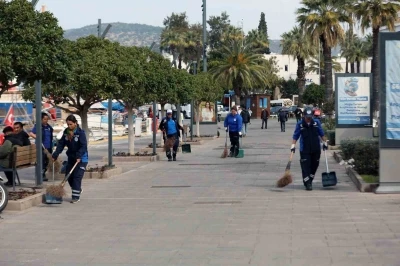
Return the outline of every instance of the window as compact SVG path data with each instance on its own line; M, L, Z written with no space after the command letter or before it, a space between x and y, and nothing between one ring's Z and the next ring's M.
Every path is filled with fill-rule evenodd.
M288 65L285 65L285 71L288 72Z

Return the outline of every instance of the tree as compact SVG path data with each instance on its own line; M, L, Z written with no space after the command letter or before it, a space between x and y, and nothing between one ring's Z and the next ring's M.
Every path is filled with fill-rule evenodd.
M346 10L341 8L342 7L333 0L304 0L300 3L304 6L297 10L297 22L299 22L301 27L312 37L313 42L317 45L321 42L322 46L324 61L324 67L326 91L325 96L327 100L332 97L333 93L332 57L331 53L331 49L337 45L344 37L344 31L340 23L346 22L347 23L351 23L352 21Z
M222 87L213 77L210 73L206 72L202 72L197 75L194 75L194 84L193 82L194 90L194 107L196 119L196 131L197 129L196 135L200 137L200 116L201 112L200 107L201 102L206 101L213 103L220 98L224 91Z
M267 76L263 66L266 62L265 58L261 55L256 53L251 49L251 45L245 41L242 46L242 42L237 40L232 40L229 44L221 49L221 55L222 59L220 64L210 69L210 71L215 79L221 80L222 84L227 84L229 88L233 88L235 92L236 104L240 104L240 98L244 88L250 88L262 84L263 87L267 80Z
M161 47L169 52L173 55L173 60L172 65L180 69L182 68L183 55L185 46L183 38L185 33L189 30L189 25L188 18L185 12L181 13L173 14L164 19L163 23L165 27L161 34ZM176 59L178 59L178 66L176 66Z
M313 56L312 59L307 62L306 72L309 73L319 73L320 70L320 83L321 85L325 85L325 66L323 56L321 51L319 58L318 56ZM343 70L341 64L335 60L339 59L338 58L337 56L333 56L331 57L332 61L332 68L335 72L339 72Z
M82 128L89 133L88 122L88 111L91 105L102 101L110 97L111 92L119 92L121 88L115 73L119 71L117 64L120 59L115 49L120 45L117 43L113 43L107 40L103 40L94 36L88 36L77 40L76 42L69 41L65 41L65 49L71 66L66 71L67 80L59 80L55 82L47 82L43 87L43 95L51 99L51 104L67 112L81 116ZM30 100L34 99L35 95L34 88L30 87L23 92L23 97ZM67 104L69 108L66 107L62 104Z
M317 52L315 47L312 43L310 36L304 33L302 29L298 27L294 27L290 32L282 34L281 46L283 47L282 53L292 55L294 59L297 59L297 77L299 97L298 100L298 105L301 106L302 102L302 96L304 91L306 79L305 76L306 76L305 61L312 56L314 56Z
M373 106L373 111L376 113L379 109L379 98L380 68L378 44L379 42L379 34L381 26L386 26L390 31L394 31L395 23L398 19L398 13L400 10L399 0L388 1L378 0L364 0L357 3L354 7L354 12L356 16L360 21L361 28L364 34L365 29L372 28L372 62L373 90L373 97L374 101Z
M265 19L265 14L262 12L260 16L260 19L258 27L258 32L264 41L269 42L269 39L267 27L267 23ZM264 47L262 53L269 54L271 53L269 47Z
M252 29L254 30L249 31L248 35L246 36L247 42L251 45L254 52L262 54L267 54L267 48L269 52L269 43L268 39L264 38L266 37L260 33L256 30Z
M317 106L315 105L321 106L321 105L324 100L324 94L325 94L323 86L313 83L309 85L308 85L304 92L303 97L303 102L308 105L310 105Z
M220 16L210 16L209 20L207 22L210 28L210 30L208 33L208 43L209 47L211 50L216 49L218 49L222 47L222 43L221 41L223 33L227 30L230 25L229 15L225 12L222 12Z
M19 85L23 83L28 86L33 84L34 80L42 80L43 83L57 79L64 78L65 68L62 55L63 39L63 30L58 25L57 19L49 12L40 13L35 11L30 1L22 0L15 0L13 1L0 1L0 52L0 95L10 88Z
M298 95L299 93L298 81L291 78L288 80L284 80L282 77L281 84L281 88L282 98L292 98L293 95ZM300 104L297 105L300 106Z

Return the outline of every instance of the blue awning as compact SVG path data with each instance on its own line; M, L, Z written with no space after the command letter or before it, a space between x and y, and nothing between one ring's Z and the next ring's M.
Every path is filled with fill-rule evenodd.
M113 111L117 111L124 112L125 108L121 103L117 102L113 102L112 105L112 109ZM101 102L102 105L106 108L108 108L108 103L106 100L105 102Z

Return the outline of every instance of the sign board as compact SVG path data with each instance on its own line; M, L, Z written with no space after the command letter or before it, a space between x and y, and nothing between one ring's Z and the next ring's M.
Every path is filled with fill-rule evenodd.
M335 74L335 97L336 101L335 105L336 115L336 128L363 128L372 125L372 75L369 73L348 73L344 74L340 73L341 74Z
M379 120L380 128L380 148L400 148L400 71L399 73L400 65L400 35L398 32L392 33L386 32L384 33L380 33L380 71L381 69L380 75L381 79L380 86L380 122Z
M205 102L200 102L200 111L199 118L200 124L216 124L217 122L217 106L216 102L209 102L203 101ZM194 122L197 122L197 113L194 117Z

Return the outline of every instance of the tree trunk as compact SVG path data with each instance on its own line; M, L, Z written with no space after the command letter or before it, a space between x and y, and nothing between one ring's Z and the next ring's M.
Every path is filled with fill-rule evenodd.
M361 69L360 71L361 67L361 62L358 58L356 62L357 62L357 73L361 73Z
M80 118L81 116L81 121L82 125L80 125L83 130L85 131L87 138L88 142L89 141L91 133L89 129L88 122L88 115L89 105L88 107L85 103L82 107L82 108L79 113Z
M134 154L134 147L135 135L133 127L133 109L131 105L127 103L126 107L128 112L128 151L131 155ZM138 129L141 130L141 128ZM138 117L137 119L139 119ZM138 130L137 128L136 130Z
M348 58L346 58L345 69L345 73L349 73L348 62Z
M181 54L179 54L178 59L178 69L182 69L182 58Z
M371 71L372 69L373 85L373 107L374 117L377 117L377 113L375 112L379 111L379 86L380 82L379 81L380 75L379 70L380 72L379 61L379 52L378 48L379 34L379 27L375 28L374 27L372 31L373 33L372 37L373 39L373 55L372 66Z
M351 73L355 73L355 63L353 62L352 61L350 65L351 67Z
M304 92L305 86L305 63L304 59L299 56L297 58L298 65L297 74L298 87L299 91L298 102L298 106L301 107L302 101L302 96Z
M234 79L233 82L233 89L235 93L235 105L238 106L240 105L240 100L242 91L242 87L243 83L240 79Z
M331 49L325 40L322 35L321 40L323 46L324 66L325 82L325 86L326 92L325 99L328 100L332 97L333 93L332 70L332 64Z
M200 104L199 102L196 106L196 134L199 138L200 136L200 112L201 114L200 108Z

